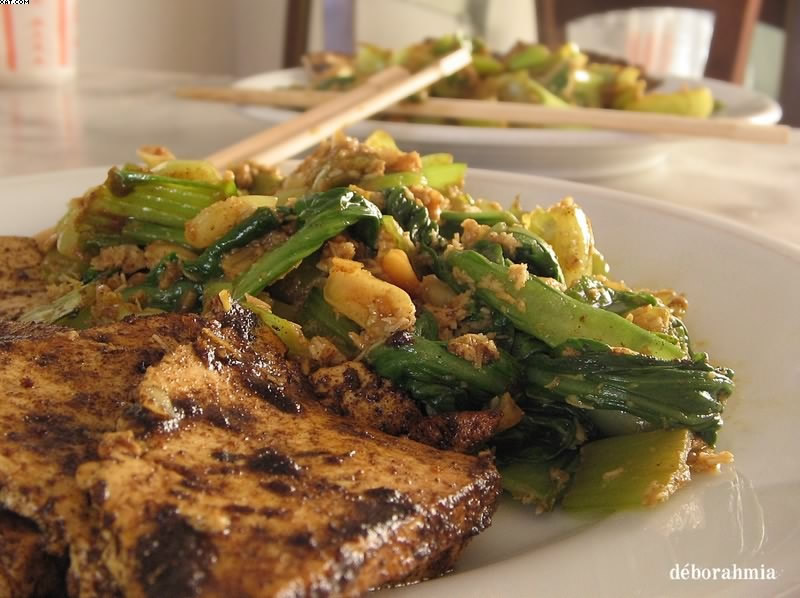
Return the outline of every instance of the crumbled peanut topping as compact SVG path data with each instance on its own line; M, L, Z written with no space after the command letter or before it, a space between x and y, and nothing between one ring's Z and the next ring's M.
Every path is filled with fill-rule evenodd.
M480 368L484 365L499 359L500 355L499 351L495 343L484 334L468 333L452 339L448 343L447 348L449 352L471 362L476 368Z
M519 290L523 288L530 277L528 271L527 264L514 264L509 267L508 275L514 286L515 290Z
M348 360L336 346L329 339L319 336L313 336L309 342L309 349L310 357L319 364L320 367L328 367L340 364Z
M630 319L633 323L650 332L667 333L670 328L670 321L671 313L669 308L663 306L643 305L629 312Z
M144 252L137 245L128 244L102 248L97 256L91 259L90 265L94 270L103 271L114 269L120 269L123 273L128 274L147 268L147 262Z

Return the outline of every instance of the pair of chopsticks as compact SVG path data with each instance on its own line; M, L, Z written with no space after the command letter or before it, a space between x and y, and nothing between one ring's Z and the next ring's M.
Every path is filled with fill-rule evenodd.
M472 61L470 48L464 47L441 58L430 66L413 74L401 66L392 66L374 75L363 84L350 91L329 96L318 102L306 112L298 116L216 152L206 159L219 168L224 168L236 162L249 159L268 164L277 164L316 144L341 129L375 114L420 91L439 80L460 70Z
M423 102L394 104L451 72L436 64L415 75L400 75L401 67L391 67L375 76L363 85L347 93L312 90L267 90L236 88L185 88L177 91L180 97L196 100L225 102L246 105L262 105L311 109L302 116L314 114L320 108L330 106L332 115L357 96L367 100L340 114L324 129L326 133L307 143L313 137L307 133L294 141L295 153L312 145L338 128L380 112L394 116L434 117L506 122L522 125L575 126L651 134L678 135L719 138L753 142L781 144L789 141L790 127L782 125L759 125L736 119L726 118L700 119L673 115L590 108L556 108L524 103L477 100L430 98ZM262 135L270 144L285 127L300 130L307 125L294 118ZM284 159L294 154L282 153L277 146L276 151L258 156L267 163L276 163L275 156ZM392 93L395 81L405 82ZM248 140L236 145L247 149ZM454 59L448 66L462 63ZM426 81L425 85L414 85Z
M264 164L277 165L314 145L342 128L369 117L422 90L439 80L460 70L472 61L470 48L464 47L440 58L433 64L414 74L399 66L393 66L378 73L353 90L327 97L305 113L213 153L205 159L221 169L227 168L235 163L250 159ZM38 233L35 237L41 244L55 235L55 226Z

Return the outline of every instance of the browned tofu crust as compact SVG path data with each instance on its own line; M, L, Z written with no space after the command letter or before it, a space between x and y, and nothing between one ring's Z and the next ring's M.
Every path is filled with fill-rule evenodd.
M32 522L7 511L0 511L0 596L7 598L58 598L67 594L64 585L65 563L46 553L42 534Z
M498 474L488 454L476 457L438 450L407 439L393 437L329 413L316 401L304 376L284 358L282 345L245 310L236 307L218 322L180 315L154 316L81 332L0 323L0 381L7 397L0 411L0 503L33 519L43 532L48 551L59 554L68 547L71 560L70 589L74 595L140 597L359 595L373 587L430 575L449 568L466 541L490 524L500 490Z

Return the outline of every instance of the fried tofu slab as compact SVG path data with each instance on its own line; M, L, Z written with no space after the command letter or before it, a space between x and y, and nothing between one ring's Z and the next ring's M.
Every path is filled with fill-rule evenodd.
M43 532L48 553L59 555L68 552L73 565L96 560L91 553L85 493L76 485L75 474L80 463L97 459L99 445L105 433L114 432L127 411L133 408L132 394L148 367L165 355L164 338L172 343L192 341L202 328L198 317L179 316L142 318L107 327L100 327L80 332L40 325L0 322L0 384L4 397L0 413L0 502L6 508L34 521ZM86 574L81 582L87 586L94 586L94 575ZM95 595L105 595L105 588L97 586ZM71 582L77 595L77 579L73 576ZM93 595L85 589L81 595Z
M499 494L499 477L488 455L471 456L440 450L361 426L327 411L313 398L304 377L285 357L281 343L246 311L235 307L215 322L182 315L153 316L81 332L11 324L0 325L0 381L7 395L0 417L0 503L34 520L45 535L48 551L57 554L70 547L70 590L73 595L141 597L359 595L373 587L433 575L449 568L467 540L489 525Z
M26 237L0 236L0 319L15 319L33 307L47 303L49 299L47 287L41 267L43 256L35 239Z
M63 564L60 560L46 553L43 536L33 523L8 511L0 511L0 596L7 598L59 598L66 595L64 585Z

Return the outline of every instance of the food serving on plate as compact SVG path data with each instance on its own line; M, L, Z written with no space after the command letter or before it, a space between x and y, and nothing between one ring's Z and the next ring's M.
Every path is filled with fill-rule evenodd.
M575 106L653 112L705 118L711 115L715 108L715 101L709 88L701 86L670 92L653 91L653 80L645 76L640 69L620 61L583 52L572 42L552 50L543 45L519 42L504 54L493 52L478 38L472 42L473 60L471 65L431 86L427 91L411 98L418 101L427 96L435 97L506 101L538 104L555 107ZM322 90L346 89L357 85L371 75L393 64L400 64L413 71L421 69L465 42L457 36L451 35L436 39L429 39L397 51L386 49L370 44L360 44L355 56L321 51L304 56L304 63L311 87ZM460 124L501 126L506 123L468 121Z
M105 181L74 200L52 233L34 239L4 238L0 274L5 404L0 424L0 501L11 521L0 520L0 533L19 570L46 555L69 555L69 589L76 596L169 596L358 594L370 588L432 577L450 568L468 539L489 525L501 487L539 512L555 508L604 511L663 502L697 471L709 470L732 457L713 450L733 375L693 350L683 321L687 300L672 290L635 290L608 277L609 269L595 245L588 216L570 199L530 211L470 196L463 186L466 166L445 155L401 151L387 134L378 131L362 143L340 135L324 143L288 175L248 162L222 174L205 162L176 160L160 147L139 152L144 162L111 169ZM37 526L21 536L15 516L30 518Z

